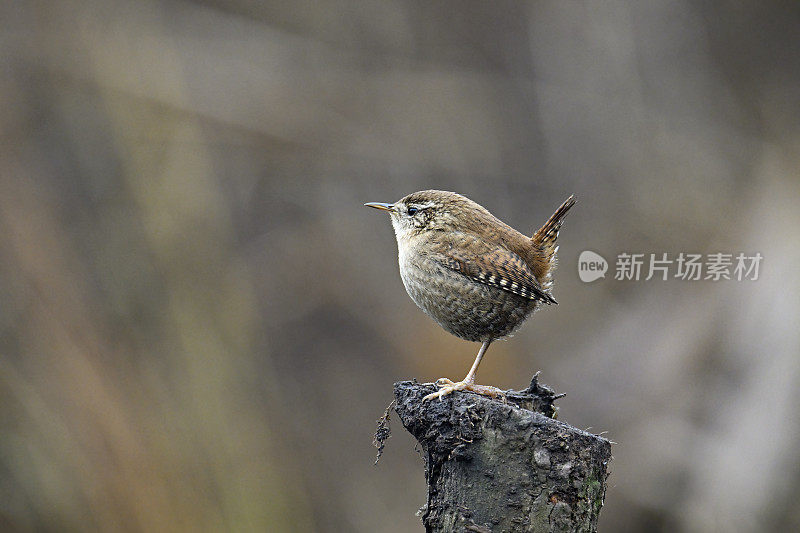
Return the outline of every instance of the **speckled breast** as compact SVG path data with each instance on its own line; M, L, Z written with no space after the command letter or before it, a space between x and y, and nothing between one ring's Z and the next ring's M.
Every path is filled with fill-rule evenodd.
M400 259L401 278L408 293L417 305L447 331L461 338L471 341L481 341L500 338L510 334L537 308L538 303L495 287L473 281L461 274L423 256L405 256L401 254Z

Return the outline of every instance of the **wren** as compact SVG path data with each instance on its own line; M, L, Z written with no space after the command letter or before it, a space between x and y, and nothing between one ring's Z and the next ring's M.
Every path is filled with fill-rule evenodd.
M368 203L364 205L389 212L398 244L400 274L407 292L414 302L443 328L461 339L483 343L466 378L457 383L443 377L436 381L439 391L428 395L424 399L441 398L455 391L466 390L494 397L502 394L498 388L475 384L475 375L482 358L491 342L509 335L541 306L557 303L551 294L557 251L556 240L565 215L575 203L575 196L570 196L532 237L526 236L501 221L479 204L457 193L434 190L427 190L413 193L394 203Z

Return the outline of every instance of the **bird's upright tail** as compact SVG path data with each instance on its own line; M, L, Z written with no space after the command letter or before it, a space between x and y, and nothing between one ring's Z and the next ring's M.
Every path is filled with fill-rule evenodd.
M544 278L543 286L546 290L552 282L550 275L556 263L556 253L558 248L556 241L565 216L576 202L575 196L571 195L554 213L544 225L538 230L534 234L532 238L534 245L542 251L543 267L540 277ZM536 273L538 278L540 273Z

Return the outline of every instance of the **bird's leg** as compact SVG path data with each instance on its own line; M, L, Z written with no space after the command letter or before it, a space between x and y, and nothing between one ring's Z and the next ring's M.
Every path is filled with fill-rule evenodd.
M494 398L502 395L502 391L496 387L479 385L475 385L475 375L479 365L492 339L488 339L482 345L473 364L466 377L461 382L454 382L446 378L441 378L436 381L436 385L441 388L438 391L425 396L422 401L429 400L435 398L441 398L455 391L464 390L471 391L476 393Z

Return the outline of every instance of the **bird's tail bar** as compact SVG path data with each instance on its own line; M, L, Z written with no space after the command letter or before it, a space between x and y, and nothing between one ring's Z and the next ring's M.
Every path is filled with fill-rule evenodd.
M548 255L554 253L556 248L555 244L559 230L568 211L575 205L576 201L575 196L571 195L554 213L544 225L533 235L532 239L536 245L542 248Z

